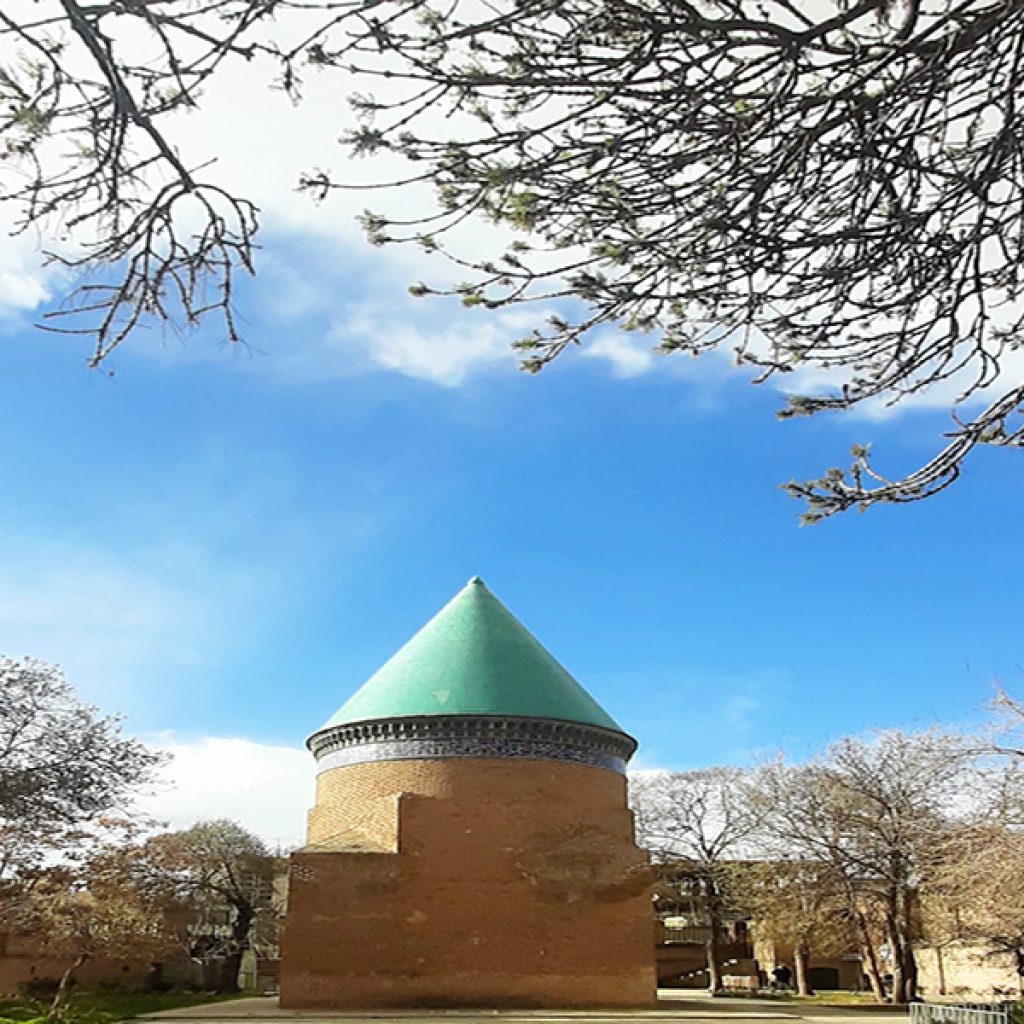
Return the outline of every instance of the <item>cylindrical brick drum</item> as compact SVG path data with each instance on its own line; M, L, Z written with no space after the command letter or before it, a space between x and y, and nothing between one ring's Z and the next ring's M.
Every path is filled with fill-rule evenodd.
M635 846L623 771L636 745L478 580L474 580L308 740L318 766L315 804L309 815L308 845L293 856L281 978L281 1004L288 1008L456 1007L636 1007L652 1005L655 993L653 932L647 859Z

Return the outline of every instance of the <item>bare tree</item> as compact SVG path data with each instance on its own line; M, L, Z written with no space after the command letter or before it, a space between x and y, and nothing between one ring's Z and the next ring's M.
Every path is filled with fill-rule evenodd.
M852 923L864 973L877 1000L884 1003L887 999L877 950L883 941L873 883L869 884L864 870L848 856L846 847L850 830L848 803L834 787L826 785L817 767L810 765L789 766L778 762L759 771L755 793L766 809L766 830L774 842L769 847L771 857L824 864L835 880Z
M274 899L274 878L283 868L283 861L268 850L263 841L234 821L223 819L200 822L190 828L152 837L147 841L136 869L146 877L148 887L163 892L165 899L174 899L191 908L192 952L223 957L217 985L219 992L237 991L241 957L259 928L264 935L276 925L279 908Z
M143 886L136 884L134 868L136 825L128 821L103 821L101 834L85 857L64 857L61 864L38 869L11 918L14 927L30 936L44 955L70 958L47 1012L47 1021L64 1020L68 999L78 971L90 960L98 957L147 961L161 958L174 943L160 901Z
M917 997L917 968L913 944L920 931L919 893L934 867L934 858L954 818L973 764L973 750L958 736L933 730L917 733L889 730L863 738L846 738L831 746L818 761L792 768L779 764L766 768L761 777L761 799L773 808L769 827L797 855L830 865L843 885L851 918L857 927L865 969L878 999L886 1000L879 963L880 937L885 937L894 976L892 998L901 1004Z
M710 990L715 994L723 988L721 947L725 913L728 904L727 889L732 862L742 854L760 825L761 816L747 799L744 772L734 768L716 767L703 770L677 773L659 772L635 776L630 779L630 801L635 816L639 843L662 861L684 860L700 882L703 907L707 922L706 956Z
M387 151L411 162L400 186L423 180L436 186L437 205L406 221L368 210L363 221L374 244L409 241L452 260L460 283L412 290L459 295L464 305L490 309L539 300L556 307L545 327L520 340L527 370L538 370L605 324L655 334L659 351L697 355L724 346L763 379L811 370L780 416L839 411L948 387L953 420L947 444L921 468L890 480L873 469L867 446L855 446L852 466L787 488L808 502L808 522L854 507L918 500L949 486L976 445L1021 446L1023 385L1011 359L1021 340L1021 244L1024 233L1023 8L1010 0L819 0L709 0L701 4L623 0L516 1L278 0L122 0L116 3L45 0L0 12L0 38L11 50L0 75L5 178L1 196L19 206L22 227L88 238L83 257L62 257L74 270L95 272L50 323L95 336L94 365L150 318L190 325L219 314L228 340L239 338L231 310L234 274L251 268L256 211L242 195L223 190L204 171L211 153L185 157L172 142L176 115L202 103L202 90L238 62L267 60L275 84L299 98L303 73L333 69L356 76L358 121L346 135L353 154ZM498 221L516 233L511 243L484 254L459 242L457 228L473 216ZM309 169L301 183L316 196L346 185L328 169Z
M1000 719L1000 732L1007 737L1008 743L997 744L997 752L1008 754L1024 762L1024 702L1016 699L1000 687L991 703L991 708Z
M30 930L47 947L71 955L72 964L62 979L49 1013L52 1018L60 1013L76 971L93 955L121 956L130 945L143 952L160 928L141 911L140 894L123 889L124 877L113 853L137 827L111 816L153 779L154 771L166 758L133 739L122 737L117 717L103 717L79 700L58 667L33 659L0 658L0 926Z
M252 269L253 237L258 227L256 206L203 178L204 168L187 162L169 138L163 122L198 104L202 88L230 57L253 56L240 41L253 24L270 15L269 5L211 0L184 8L172 0L86 5L75 0L52 0L0 12L0 40L7 54L0 68L0 100L6 112L0 123L3 158L0 198L19 210L18 230L41 227L49 238L78 244L48 250L48 258L72 271L78 284L63 304L48 315L49 330L92 336L96 342L90 364L95 366L136 329L153 320L193 327L212 314L221 316L227 341L239 340L231 304L236 271Z
M119 718L98 716L96 709L80 702L58 667L37 660L0 657L0 881L7 879L56 848L73 845L66 840L71 833L80 845L85 824L112 813L151 781L156 767L166 760L165 755L150 750L138 741L121 735Z
M1024 894L1020 882L1024 875L1024 834L1004 821L991 820L972 822L952 832L942 847L942 854L924 891L925 908L941 920L940 933L946 944L963 943L979 947L988 958L1010 961L1017 976L1019 993L1024 996Z
M1014 881L1024 870L1024 834L1024 762L991 757L985 743L977 744L981 757L975 773L975 786L961 794L962 812L936 840L919 893L922 937L935 954L940 994L947 994L946 959L946 949L971 949L984 958L1011 961L1019 977L1018 986L1024 982L1024 899L1019 898L1021 889Z
M755 933L760 940L792 950L796 991L801 996L813 995L809 974L812 956L839 956L858 944L852 929L843 879L828 862L787 859L770 855L767 859L739 863L733 866L730 888L736 904L752 916Z

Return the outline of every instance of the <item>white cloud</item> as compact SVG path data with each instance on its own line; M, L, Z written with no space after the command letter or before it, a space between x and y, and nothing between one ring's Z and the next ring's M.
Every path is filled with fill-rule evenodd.
M712 410L717 407L717 397L722 388L744 384L757 374L749 367L739 368L734 365L732 348L726 338L718 348L695 359L678 354L661 355L654 350L652 336L607 330L588 340L580 352L581 357L605 363L613 376L623 379L639 378L651 374L670 374L698 385L700 405ZM953 409L959 402L963 418L987 405L1024 379L1024 349L999 354L1000 371L996 379L963 401L964 394L974 383L977 367L969 367L920 391L898 395L893 391L865 401L846 411L847 418L879 424L911 413ZM766 386L782 394L811 396L836 394L852 378L852 371L846 368L828 369L808 366L769 377ZM767 339L758 348L767 351Z
M978 367L971 367L924 389L901 397L899 401L894 403L891 396L884 396L867 401L855 409L852 415L875 422L887 421L905 413L923 411L952 410L974 382ZM992 383L970 395L959 407L961 419L967 419L1010 389L1019 386L1024 379L1024 351L1007 351L999 357L1000 372ZM833 377L831 385L834 390L836 382Z
M976 359L948 378L934 382L918 391L908 389L935 369L934 365L925 366L925 372L912 375L902 382L904 391L893 390L863 401L844 413L848 419L880 423L911 413L958 409L965 419L1024 380L1024 350L1009 350L992 353L999 366L999 373L982 388L965 395L975 387L980 364ZM777 373L768 378L767 386L785 395L818 396L838 395L854 376L854 368L847 366L829 368L805 364L787 373ZM754 331L749 347L752 353L767 356L770 350L768 338L761 332ZM726 338L724 347L713 352L723 366L733 354ZM749 377L756 375L753 369L739 371ZM957 356L964 357L969 351L965 348ZM706 355L698 363L710 361ZM984 368L989 371L994 362Z
M639 340L635 335L610 331L606 331L588 341L580 354L585 358L602 360L607 363L613 376L621 378L631 378L641 376L651 371L659 361L652 349L652 343L648 335L642 336ZM664 369L663 359L658 368Z
M485 371L515 372L518 360L508 343L543 321L547 311L485 313L442 300L413 301L405 290L418 279L447 288L462 271L412 244L370 248L355 218L365 207L382 210L390 217L412 219L433 207L433 188L427 184L383 191L333 191L321 205L296 190L301 172L327 167L349 185L409 176L411 165L393 153L356 161L338 142L340 134L355 123L346 98L356 83L344 72L307 72L301 102L294 105L282 91L268 88L279 71L270 61L233 62L206 86L199 110L183 111L163 125L168 138L190 166L206 164L200 176L252 200L260 207L264 250L257 253L258 285L241 313L251 324L263 310L291 328L302 316L319 315L328 326L321 336L288 331L250 361L251 369L299 382L347 377L374 370L398 373L447 387L457 386ZM232 357L221 349L167 342L159 330L124 347L118 358L141 353L145 359L203 361ZM46 276L27 239L16 266L25 272L8 286L9 300L29 309L47 299ZM497 247L509 231L475 219L458 230L460 250L483 253ZM274 22L275 34L300 33L303 14ZM117 40L140 53L147 40L136 32ZM374 86L378 97L403 87L382 81ZM450 130L451 124L438 109L438 125ZM0 276L8 267L0 260Z
M546 316L545 309L486 312L477 308L468 309L452 298L417 299L407 294L408 279L400 268L375 268L368 274L366 268L330 260L331 248L322 241L307 249L308 264L293 264L284 255L293 248L295 238L290 238L282 251L271 254L261 276L261 287L255 292L249 318L270 325L279 334L246 364L254 372L297 384L346 378L372 371L387 371L453 388L483 373L515 373L520 361L510 344ZM292 329L296 317L307 321L302 332Z
M186 828L199 820L230 818L263 838L271 846L295 847L304 843L305 814L313 801L314 763L309 752L297 748L266 744L243 738L207 736L189 740L165 734L146 739L149 746L171 753L173 759L162 770L158 790L136 802L137 809L174 829Z
M457 324L449 328L431 332L415 325L363 314L344 325L333 336L343 345L355 341L370 362L378 367L446 386L459 386L470 375L487 368L514 368L514 357L508 345L509 338L500 332L500 319L481 324L475 329Z
M31 233L14 234L14 210L0 203L0 238L4 238L0 250L0 322L20 322L21 315L36 308L51 297L47 279L52 276L43 268L38 241Z
M298 240L299 259L288 280L272 249L258 254L260 292L272 290L279 313L294 320L313 309L325 312L331 326L327 337L310 340L281 335L270 358L254 358L254 369L284 370L296 381L336 378L373 370L396 372L446 386L457 386L480 373L516 365L504 344L509 322L502 313L452 314L435 299L413 304L405 301L405 287L418 277L446 287L456 269L410 245L370 249L354 217L367 205L396 218L413 219L434 208L432 187L420 183L386 191L336 191L320 206L295 189L302 172L329 167L349 185L400 179L419 169L391 153L353 160L337 139L355 121L346 99L357 83L346 72L306 70L302 101L294 105L284 92L269 88L279 70L270 60L232 62L206 86L200 109L181 112L164 124L168 138L190 166L205 165L200 175L256 202L271 246L274 234ZM578 354L599 363L617 378L640 378L651 373L673 373L710 392L744 382L744 372L724 373L730 353L689 361L660 358L650 351L651 339L606 330L589 339ZM59 290L52 274L43 270L34 239L23 235L0 247L0 323L39 306ZM963 378L935 386L891 405L884 398L862 404L850 415L879 422L912 410L949 408L962 388ZM813 370L771 377L769 386L785 393L823 393L841 388L846 374ZM504 228L474 219L460 228L454 249L468 255L492 252L508 234ZM317 12L294 12L272 24L275 36L298 38ZM1024 352L1008 356L1002 380L1017 382L1024 374ZM117 41L137 54L153 42L136 27ZM393 100L404 86L396 80L379 79L373 86L377 98ZM162 355L174 358L210 358L172 345ZM440 107L434 112L439 134L456 129ZM0 207L0 231L9 228L13 211ZM545 314L537 308L527 314L530 325L542 323ZM350 305L353 288L361 290L358 308ZM130 351L152 349L137 338ZM331 279L331 266L345 268Z
M11 269L0 270L0 309L5 313L33 309L48 297L48 293L42 281L34 271L34 267L24 260L21 266ZM8 254L4 262L11 262Z
M361 353L364 364L450 387L461 385L470 376L486 371L514 372L519 362L509 344L523 331L521 314L454 313L446 325L418 324L375 305L367 304L355 309L351 316L336 324L324 342L324 347L347 362L356 354Z

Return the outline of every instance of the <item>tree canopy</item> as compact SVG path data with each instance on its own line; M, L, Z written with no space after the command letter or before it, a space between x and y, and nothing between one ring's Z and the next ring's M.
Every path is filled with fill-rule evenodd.
M134 739L122 737L118 718L98 716L96 710L80 701L58 667L33 659L14 659L0 656L0 848L0 880L11 870L39 855L43 849L66 847L69 834L81 838L82 827L116 811L153 778L154 770L165 758Z
M948 487L975 446L1024 444L1019 358L1024 133L1020 105L1024 9L1008 0L701 0L488 1L240 0L127 0L114 4L51 0L0 14L0 36L16 53L0 72L7 199L19 205L23 225L90 236L84 252L59 257L76 269L110 271L75 291L50 325L94 336L96 365L151 316L192 325L218 314L229 340L238 340L232 304L234 274L251 268L257 212L245 195L214 184L202 165L212 154L185 155L174 146L174 114L202 103L203 88L237 61L267 60L275 84L300 99L303 74L336 69L360 91L347 141L353 154L392 153L408 162L409 174L391 184L431 183L436 206L406 220L368 211L363 222L373 243L411 242L452 261L460 278L454 286L417 284L414 293L458 294L465 305L490 309L542 302L547 322L519 341L526 369L538 370L606 325L645 332L665 355L727 350L761 380L790 374L793 393L782 417L904 401L928 391L953 412L952 428L936 457L899 479L876 473L865 447L854 447L852 466L788 488L808 503L808 520L878 503L914 501ZM485 253L459 228L476 216L505 225L510 240ZM307 169L302 185L321 198L346 183L329 169Z
M69 959L48 1016L57 1018L75 973L93 956L143 956L167 943L167 937L145 893L131 884L124 850L148 821L126 806L151 780L165 756L120 733L120 720L82 703L58 667L36 659L0 657L0 927L30 932L40 940L40 950ZM131 816L118 818L119 810Z
M721 948L721 931L733 872L731 863L751 848L752 841L763 822L764 812L746 797L744 772L736 768L715 767L687 772L657 772L631 778L629 792L639 842L661 861L683 860L692 866L694 880L698 882L709 923L706 944L706 959L710 990L717 993L723 989L723 958Z
M913 947L918 935L918 892L924 880L934 875L933 851L956 823L956 799L964 796L977 774L977 755L961 737L936 730L912 733L889 729L867 738L849 737L832 744L817 762L791 767L773 765L760 774L758 802L772 808L770 829L773 839L792 854L826 864L834 881L846 897L850 918L860 933L865 970L876 993L882 992L871 933L884 934L891 962L894 1001L907 1002L917 994L917 966Z
M273 881L283 870L283 857L272 854L260 838L232 820L221 819L201 821L186 829L150 836L141 850L137 870L151 889L162 892L167 900L175 900L191 909L189 947L191 954L222 957L217 985L219 991L238 991L238 975L243 949L262 941L276 946L277 925L282 910Z
M130 822L112 823L101 841L95 844L83 859L64 858L63 864L49 866L41 870L21 895L8 920L19 933L32 935L39 953L66 959L47 1017L49 1021L68 1020L66 1006L70 988L78 971L89 959L161 960L174 945L162 903L153 891L137 884L134 870L137 848L131 843L136 831Z
M1019 972L1024 964L1024 931L1020 901L1004 897L1005 880L1021 868L1021 776L1014 754L981 738L931 729L919 732L888 730L839 740L808 762L789 764L780 759L749 770L722 767L685 772L645 772L629 780L639 842L670 869L662 877L689 894L694 917L707 928L709 981L713 990L721 984L720 937L726 920L746 917L757 937L781 944L794 963L798 991L809 995L811 958L857 950L864 973L878 1001L906 1002L915 998L919 988L917 950L961 943Z

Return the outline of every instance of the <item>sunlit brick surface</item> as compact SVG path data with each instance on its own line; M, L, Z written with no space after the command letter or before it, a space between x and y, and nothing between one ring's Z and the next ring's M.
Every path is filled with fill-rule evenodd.
M316 805L309 817L309 846L294 855L281 984L283 1007L478 1006L620 1007L651 1005L654 997L653 942L646 859L635 847L622 776L600 769L551 761L467 760L393 761L334 768L318 778Z

